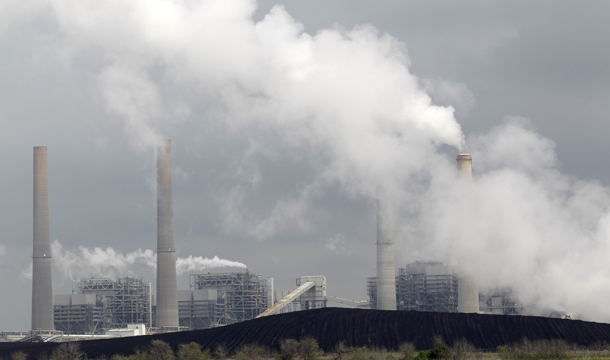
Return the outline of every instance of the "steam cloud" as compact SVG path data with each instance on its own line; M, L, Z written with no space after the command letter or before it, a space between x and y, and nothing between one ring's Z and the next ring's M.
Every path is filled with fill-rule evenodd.
M143 250L139 249L135 251L125 254L117 252L111 247L104 249L98 247L91 249L81 246L76 250L64 250L59 241L55 240L51 245L53 263L60 271L63 276L75 281L82 277L109 277L132 276L136 274L139 266L156 269L156 255L151 249ZM221 259L215 256L211 259L200 257L189 256L185 258L178 258L176 266L178 274L187 272L226 267L241 268L247 268L243 263ZM31 268L30 275L25 277L31 279Z
M226 226L262 239L292 229L311 230L310 198L337 183L350 196L372 197L381 183L394 198L397 216L395 242L407 261L429 258L471 259L460 264L479 274L482 286L511 286L521 299L599 321L610 321L610 311L603 300L610 297L610 264L606 259L610 249L610 189L594 181L581 181L561 172L552 141L538 134L526 119L512 118L486 134L468 138L468 150L473 154L474 184L459 181L453 155L447 156L438 149L444 144L460 150L466 142L450 106L435 106L410 69L404 44L366 24L350 30L334 27L310 35L279 5L257 23L251 19L257 4L253 0L141 1L88 2L79 0L48 0L38 14L52 13L60 32L61 54L78 60L93 52L99 60L87 68L98 80L108 111L124 119L125 132L135 149L150 149L163 132L185 123L199 105L212 121L222 123L228 131L247 138L246 160L254 154L297 151L311 161L315 176L299 195L277 201L268 218L256 220L241 213L248 189L264 181L256 169L239 168L249 184L233 189L225 210ZM70 277L86 272L123 271L136 264L154 265L154 254L149 250L122 255L108 249L64 251L54 242L55 263ZM464 85L439 82L422 82L441 101L460 103L466 113L476 102ZM188 258L178 262L179 270L224 260ZM6 16L6 27L25 16ZM27 10L30 17L36 12L34 1Z

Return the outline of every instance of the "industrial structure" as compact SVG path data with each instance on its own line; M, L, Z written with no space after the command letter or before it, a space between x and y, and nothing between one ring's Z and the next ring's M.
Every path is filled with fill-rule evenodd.
M384 310L396 310L396 303L395 272L393 242L392 215L392 205L383 189L379 187L377 201L377 257L376 280L377 291L376 296L376 303L377 309Z
M95 334L102 333L109 329L123 328L129 324L142 324L149 328L153 326L151 284L140 278L125 277L117 279L103 278L82 278L75 289L76 293L71 294L55 295L54 313L55 317L55 328L70 334Z
M481 313L490 314L515 315L523 314L525 309L529 306L523 305L515 296L512 292L512 289L504 287L505 288L500 288L481 290L480 297L480 309Z
M262 317L282 313L323 308L327 307L326 278L323 276L304 276L296 279L297 289L289 293L274 304L257 317Z
M397 310L416 311L451 312L457 312L458 302L458 279L453 266L439 262L416 262L408 265L404 268L399 269L399 273L396 277L396 294ZM376 308L377 289L375 276L367 279L367 290L372 308Z
M180 292L179 310L180 318L180 326L187 326L193 328L205 328L236 323L254 318L265 310L270 304L270 297L273 289L268 286L268 282L262 275L246 272L194 274L190 274L190 290Z
M176 258L174 234L173 203L171 146L171 140L165 138L157 149L157 281L156 326L160 328L167 327L179 327L176 263Z
M50 232L49 207L47 146L38 146L33 148L33 204L33 248L32 263L33 267L32 278L32 311L31 324L32 330L54 330L53 315L53 301Z
M458 277L458 312L465 313L479 313L479 294L477 278L475 274L470 273L466 267L462 265L462 269ZM472 182L472 158L470 154L459 154L457 157L457 165L458 171L462 179L469 182ZM470 263L472 259L459 259L465 264Z
M194 274L190 274L190 290L179 291L179 312L180 326L188 327L194 329L200 329L232 324L262 316L266 316L284 312L305 310L326 307L327 302L326 293L326 278L322 276L306 276L296 279L297 289L280 299L276 299L274 295L273 278L264 279L263 275L246 272Z

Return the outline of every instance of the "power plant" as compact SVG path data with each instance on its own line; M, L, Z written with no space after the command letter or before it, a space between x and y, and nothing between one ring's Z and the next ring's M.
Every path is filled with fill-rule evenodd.
M176 259L174 232L173 203L171 145L171 140L165 138L157 148L157 272L157 292L156 323L158 327L179 327L177 284Z
M51 263L50 231L49 208L48 173L47 152L46 145L34 147L33 186L33 247L32 264L33 268L32 277L32 321L31 326L32 330L54 330L53 311L52 268Z
M377 253L376 276L367 279L368 301L354 301L327 295L325 276L304 276L297 279L294 291L276 291L273 279L249 272L190 274L190 289L178 291L174 232L171 141L165 138L156 149L157 177L157 283L156 297L151 294L151 283L141 278L84 278L80 280L72 294L55 295L54 302L52 289L47 151L47 147L34 147L34 210L32 314L32 330L44 331L55 336L62 332L72 334L128 334L145 333L141 328L156 331L174 331L186 328L199 329L226 325L283 312L297 311L326 307L329 301L353 307L389 310L450 312L478 313L480 309L478 284L475 276L460 268L441 261L417 261L397 270L394 263L392 202L382 186L378 188L376 203L377 237L376 245ZM506 290L497 290L481 296L486 313L518 314L521 310ZM457 167L462 180L472 182L472 159L470 154L458 154ZM466 262L472 259L459 259Z

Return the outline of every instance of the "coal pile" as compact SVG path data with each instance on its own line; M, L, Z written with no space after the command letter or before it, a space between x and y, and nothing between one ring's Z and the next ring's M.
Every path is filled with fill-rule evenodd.
M82 341L79 348L91 359L104 355L108 357L115 353L130 355L138 349L146 350L152 340L163 340L176 350L180 343L196 342L212 351L219 345L232 352L243 345L255 343L262 346L278 349L281 340L290 338L298 340L304 337L313 337L325 351L332 351L341 340L346 346L394 349L405 343L413 343L418 350L433 348L434 336L440 336L449 345L456 341L464 339L480 349L494 349L499 345L506 345L518 342L525 338L530 340L559 339L582 346L590 346L610 341L610 324L527 316L482 315L472 314L392 311L333 308L320 309L276 315L212 329L104 340ZM43 354L50 354L57 344L45 343L0 343L0 357L6 358L12 351L22 351L28 353L28 359L34 359Z

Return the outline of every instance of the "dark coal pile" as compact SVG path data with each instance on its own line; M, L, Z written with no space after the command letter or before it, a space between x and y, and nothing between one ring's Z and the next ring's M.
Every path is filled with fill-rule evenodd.
M116 352L125 355L133 354L137 349L146 350L151 341L157 339L167 342L176 350L180 343L196 342L213 351L219 344L231 352L243 345L253 343L277 349L281 340L288 338L298 339L309 336L315 338L325 351L331 351L340 341L344 341L346 346L396 349L403 343L412 342L419 350L432 348L434 336L440 336L449 345L458 340L464 339L481 349L494 349L499 345L511 344L526 338L530 340L561 339L573 344L588 346L610 341L610 324L527 316L515 316L367 310L334 308L288 313L253 320L220 328L145 336L80 342L80 349L92 359L104 355L109 357ZM45 353L50 354L57 344L41 343L0 343L0 356L5 358L13 351L27 352L31 360Z

